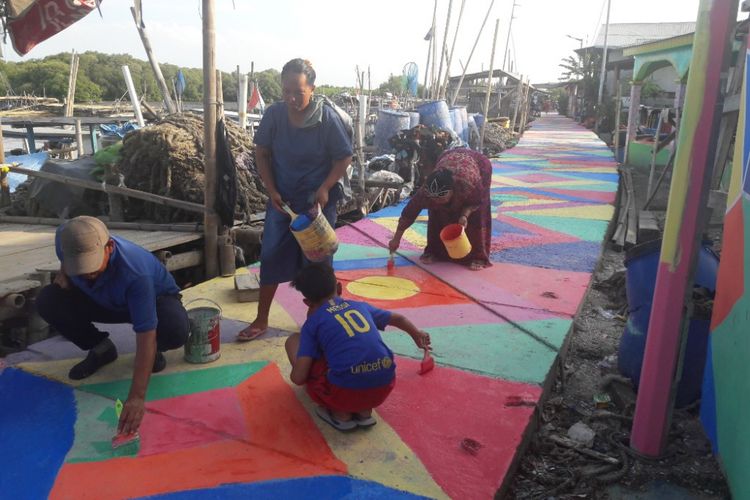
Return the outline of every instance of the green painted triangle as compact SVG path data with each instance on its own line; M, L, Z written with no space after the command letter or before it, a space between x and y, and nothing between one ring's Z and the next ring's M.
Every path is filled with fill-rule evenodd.
M216 367L170 374L156 375L151 377L146 397L147 402L228 387L234 387L259 371L267 365L267 361L254 361L242 364L220 366ZM130 379L78 386L79 390L104 396L113 399L126 400L131 383Z
M511 324L482 324L426 328L430 335L436 363L504 379L537 384L544 382L557 354L549 348ZM557 319L522 322L522 326L556 346L561 346L571 326L571 320ZM422 351L417 349L412 339L406 333L389 330L382 335L385 343L397 354L421 360Z
M570 235L585 241L601 242L604 237L608 225L608 221L603 221L587 219L547 216L535 215L531 215L520 213L507 213L506 215L544 228L550 230Z

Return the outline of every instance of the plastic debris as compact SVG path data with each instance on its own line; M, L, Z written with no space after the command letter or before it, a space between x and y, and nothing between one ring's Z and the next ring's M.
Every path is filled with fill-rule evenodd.
M572 440L584 446L588 447L592 446L596 435L595 431L591 429L588 425L580 421L579 421L568 429L567 436Z

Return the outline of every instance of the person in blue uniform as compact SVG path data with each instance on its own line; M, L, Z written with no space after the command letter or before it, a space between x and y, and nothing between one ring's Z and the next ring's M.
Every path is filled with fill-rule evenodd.
M336 205L343 193L338 181L344 176L352 158L351 139L336 111L319 99L313 99L316 74L310 62L302 59L293 59L284 65L281 73L283 101L274 104L266 110L254 138L258 171L269 195L260 254L260 292L257 315L253 322L237 336L238 341L252 340L265 333L268 327L270 307L279 283L290 282L302 267L308 263L289 229L290 219L280 206L285 202L297 214L320 208L331 226L335 227Z
M117 360L117 350L107 333L99 330L93 323L131 323L136 334L136 349L131 388L120 417L118 430L126 434L137 432L143 417L146 393L151 374L163 370L167 364L162 352L182 347L187 340L189 325L186 311L181 302L180 291L167 269L147 250L123 238L111 236L105 224L96 217L79 216L58 227L55 238L55 249L62 266L52 284L43 288L37 299L37 309L42 318L64 337L80 348L88 351L86 358L72 367L69 372L70 379L78 380L88 377L107 364Z
M315 263L302 269L291 284L304 295L304 302L308 307L308 316L300 332L289 336L285 345L292 370L290 377L295 384L304 385L312 400L318 405L316 412L318 416L338 430L347 431L359 427L369 427L376 423L371 410L383 403L395 386L396 365L392 351L385 345L379 331L393 325L408 333L419 348L430 349L430 336L402 315L377 308L367 303L342 298L340 286L331 267L323 263Z

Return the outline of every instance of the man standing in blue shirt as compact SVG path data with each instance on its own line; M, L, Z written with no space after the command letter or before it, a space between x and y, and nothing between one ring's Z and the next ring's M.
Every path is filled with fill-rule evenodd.
M136 432L144 415L144 403L150 375L165 369L166 361L162 352L180 347L186 342L189 328L188 319L176 283L165 267L147 250L125 239L110 235L104 223L95 217L81 216L70 220L58 228L55 238L56 252L62 266L53 283L42 290L37 299L37 308L40 315L63 336L88 353L85 359L71 368L69 378L79 380L90 376L103 366L117 359L117 351L108 334L97 329L93 323L132 323L136 336L136 351L131 388L121 414L118 430L126 434Z

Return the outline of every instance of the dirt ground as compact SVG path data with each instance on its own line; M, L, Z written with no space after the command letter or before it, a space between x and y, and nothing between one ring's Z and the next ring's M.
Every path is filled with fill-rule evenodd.
M581 498L601 499L634 497L652 489L651 498L660 498L661 494L653 494L654 484L666 484L671 488L679 489L679 495L670 498L719 499L730 498L727 484L699 421L699 402L687 408L674 411L667 449L662 460L651 460L637 457L628 447L635 399L630 383L622 380L617 371L617 352L627 317L627 300L625 294L624 253L607 247L604 251L591 288L575 322L568 350L548 398L540 411L539 423L505 498L520 499L548 499ZM591 449L602 454L597 459L556 443L557 437L567 437L568 428L581 421L596 433ZM669 175L652 206L662 229L669 186ZM720 250L722 208L717 210L707 233L715 241L714 250ZM647 172L634 171L635 192L644 194ZM644 200L638 195L640 207Z

